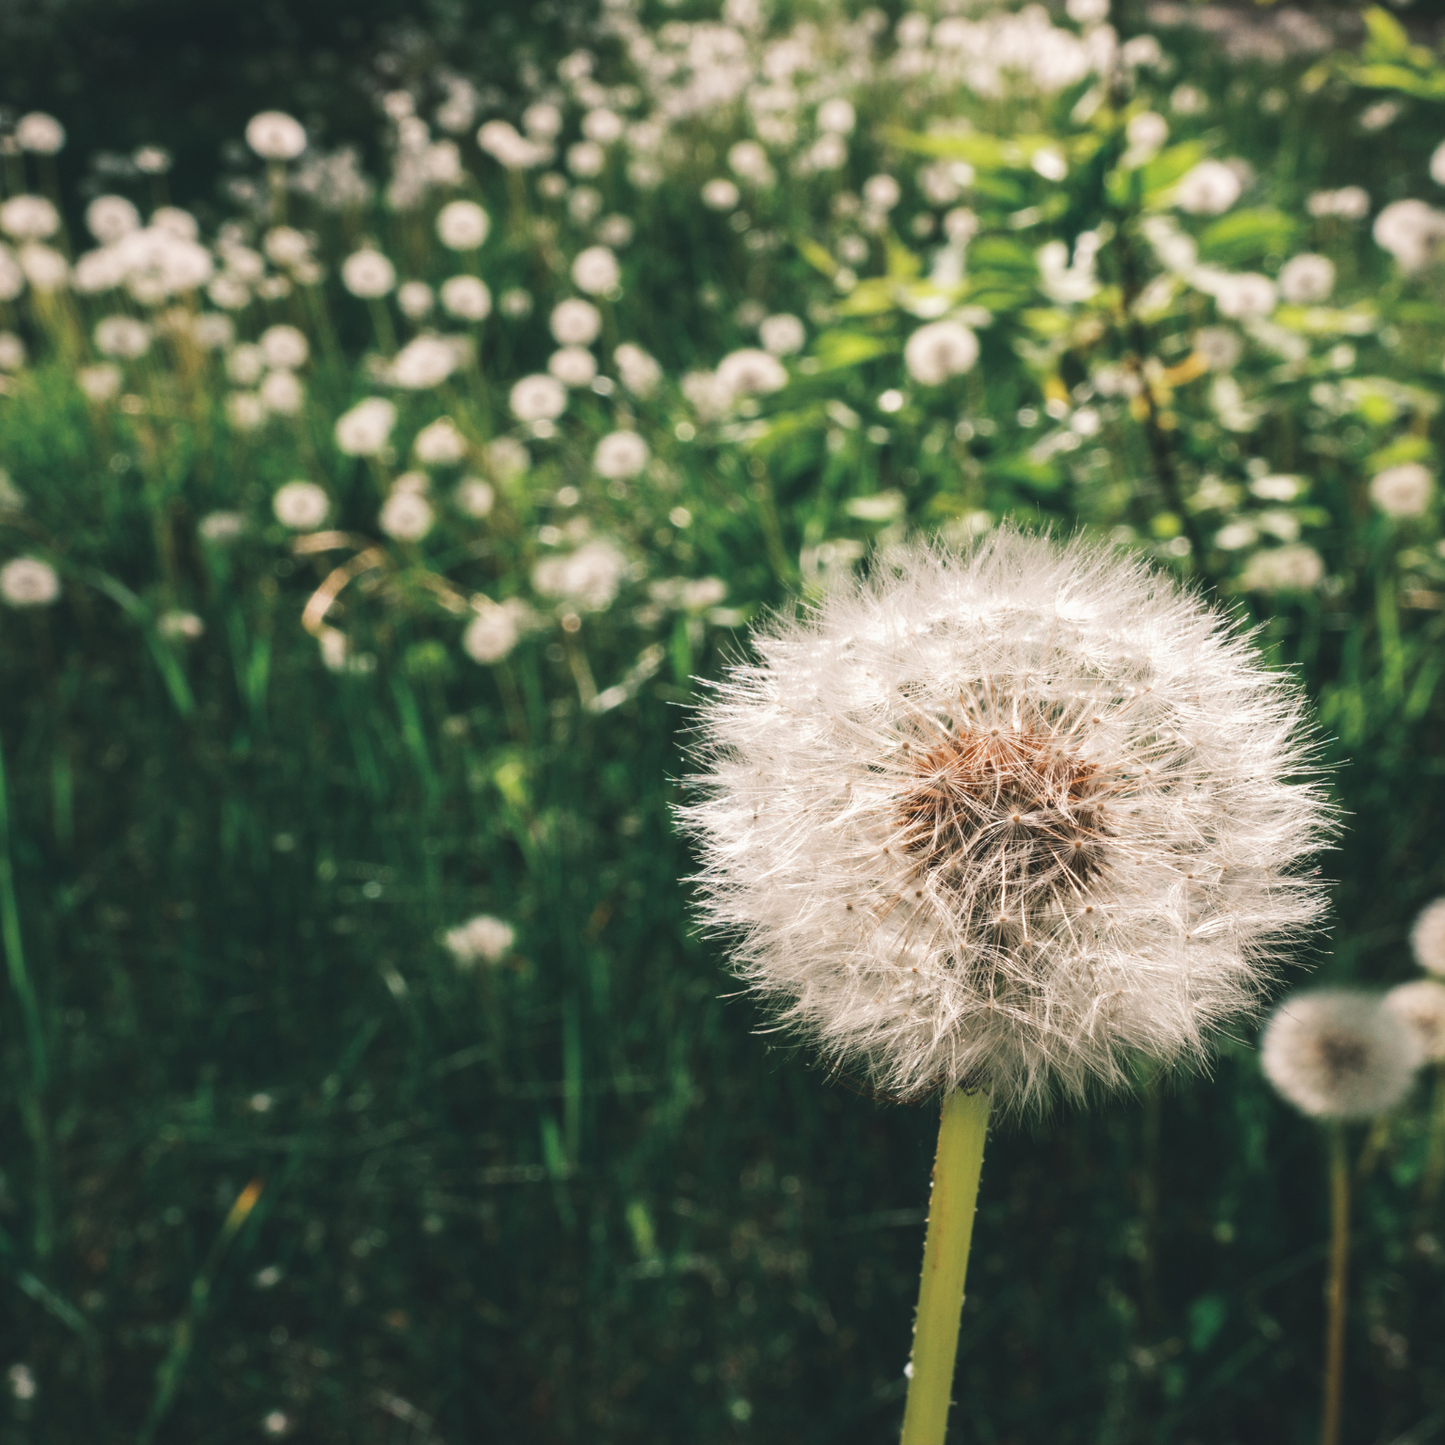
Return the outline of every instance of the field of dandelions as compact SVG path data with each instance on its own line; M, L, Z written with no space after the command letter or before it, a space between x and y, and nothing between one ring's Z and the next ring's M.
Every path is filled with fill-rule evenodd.
M1280 982L1385 990L1445 964L1441 925L1410 929L1445 885L1445 563L1437 469L1445 364L1445 56L1379 9L1339 32L1298 12L1161 5L1112 25L1106 0L910 11L736 0L668 8L613 0L578 49L517 63L510 88L482 87L419 50L375 89L386 163L312 138L283 95L251 121L200 222L166 199L167 137L63 190L64 115L0 113L0 1053L0 1442L197 1442L875 1442L897 1437L935 1116L839 1086L759 1022L688 910L693 857L675 827L696 687L744 650L750 620L826 591L904 538L932 532L963 546L1007 520L1130 548L1256 622L1270 660L1297 673L1317 706L1343 831L1320 865L1331 886L1331 931ZM1320 1132L1268 1087L1250 1024L1226 1037L1210 1078L1139 1076L1135 1094L1005 1127L989 1143L950 1437L984 1445L1247 1445L1317 1439L1328 1206ZM1400 1104L1347 1136L1356 1188L1343 1439L1413 1445L1445 1437L1445 1075L1423 1065Z

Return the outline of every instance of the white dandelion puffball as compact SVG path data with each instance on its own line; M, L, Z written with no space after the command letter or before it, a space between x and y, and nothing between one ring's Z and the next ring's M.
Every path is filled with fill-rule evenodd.
M842 135L851 134L856 124L856 114L854 106L847 100L841 97L836 97L823 101L817 112L817 126L820 131Z
M340 417L335 424L334 435L338 449L344 454L356 456L369 456L378 454L386 445L397 416L395 405L383 398L371 397L358 403Z
M520 378L513 386L509 394L509 406L514 416L521 422L553 421L562 414L567 404L567 392L562 383L550 375L533 374Z
M280 415L291 416L299 415L305 403L305 387L293 372L282 369L276 369L269 372L260 385L258 394L267 411Z
M1281 267L1278 278L1279 292L1286 302L1297 306L1321 302L1329 298L1334 288L1336 276L1334 263L1327 257L1310 252L1292 257Z
M431 311L434 301L434 295L431 287L425 282L413 280L402 283L397 292L397 303L401 311L411 320L421 320Z
M22 116L15 124L14 139L21 149L36 154L55 155L65 146L66 134L63 124L47 113L36 111Z
M803 1030L834 1064L905 1100L959 1087L991 1089L999 1105L1017 1110L1129 1080L1131 1057L1198 1060L1221 1025L1254 1007L1287 943L1320 915L1324 892L1302 869L1330 822L1311 768L1301 697L1287 677L1268 671L1229 622L1141 562L1082 542L1062 544L1001 529L963 555L921 544L891 552L869 580L838 585L801 622L778 617L754 636L759 661L735 666L700 710L701 799L681 812L702 853L701 908L706 922L736 939L735 968L782 1021Z
M555 340L562 345L589 345L600 332L602 319L600 311L592 304L579 298L570 298L559 303L552 311L549 322L550 329Z
M1261 1064L1270 1083L1291 1104L1312 1117L1336 1120L1362 1120L1387 1112L1403 1099L1423 1058L1415 1034L1395 1010L1385 1007L1381 995L1350 989L1320 989L1291 995L1272 1015L1261 1040Z
M0 567L0 596L8 606L19 608L45 606L54 603L60 595L60 585L58 573L50 564L34 557L18 557Z
M436 218L436 232L443 245L453 250L464 251L476 249L484 243L490 231L490 219L487 212L475 202L464 200L455 200L442 207Z
M575 388L589 385L597 376L597 363L591 352L582 347L568 346L555 351L548 361L548 372L565 386Z
M1217 309L1222 316L1236 320L1267 317L1275 308L1278 297L1275 283L1261 273L1241 273L1220 277L1215 284L1214 292Z
M1323 560L1315 549L1304 543L1297 543L1262 549L1252 554L1241 575L1240 582L1244 590L1271 593L1295 591L1312 591L1324 579L1325 571Z
M1440 898L1427 905L1417 917L1411 931L1410 938L1411 949L1419 966L1429 972L1445 976L1445 898Z
M1433 979L1420 979L1401 984L1390 990L1384 995L1384 1004L1402 1020L1414 1035L1420 1053L1425 1061L1437 1063L1445 1062L1445 985Z
M70 279L70 266L64 255L53 247L39 243L33 242L21 247L18 253L18 260L26 281L38 292L46 293L62 289Z
M492 298L490 290L481 279L470 275L456 275L441 283L439 294L443 309L458 319L474 322L478 322L490 315L492 308Z
M364 248L349 256L343 263L341 270L342 282L347 291L361 299L375 299L387 295L395 285L396 273L392 262L382 253L372 248Z
M614 350L613 359L623 384L632 394L644 400L655 391L662 378L662 367L649 353L633 343L623 343Z
M754 348L743 348L727 355L719 363L715 373L718 386L729 397L766 394L774 392L786 385L788 378L787 371L778 359L766 351Z
M145 354L151 343L152 335L151 328L145 323L134 317L118 315L103 318L97 323L94 332L94 340L97 350L103 355L127 359L135 359Z
M13 372L20 370L24 366L27 356L27 350L21 337L11 331L0 331L0 371Z
M267 328L260 337L259 344L267 365L274 368L294 370L306 364L309 357L309 344L303 332L291 325L277 324Z
M623 480L634 477L641 473L649 461L650 451L647 443L637 432L623 429L606 435L599 442L594 452L593 465L599 475L610 480Z
M502 660L513 650L525 629L533 623L534 615L526 603L516 597L498 605L482 595L473 599L473 606L479 610L463 633L462 648L472 660L480 664L493 664Z
M134 204L127 198L117 195L102 195L92 200L86 208L85 219L87 227L99 242L106 245L120 241L123 237L141 228L141 216Z
M778 313L764 318L759 324L759 337L765 350L771 354L779 357L794 354L802 349L806 341L806 328L800 318L789 313Z
M317 484L303 480L288 482L277 490L272 500L273 513L284 526L297 530L311 530L319 527L330 511L330 501L325 491Z
M609 541L600 539L586 543L571 554L546 557L535 566L532 576L533 587L538 594L573 603L587 610L604 611L615 599L628 566L626 557Z
M1235 170L1225 163L1215 160L1203 160L1184 175L1175 187L1173 204L1187 213L1199 215L1218 215L1229 209L1238 199L1242 192L1241 180Z
M525 446L514 438L503 436L495 439L488 444L485 451L487 465L494 476L504 481L525 474L531 466L531 457Z
M19 194L0 204L0 228L16 240L27 241L41 240L52 236L59 228L60 218L56 207L45 197L31 194Z
M413 443L413 451L419 461L428 465L447 465L457 463L465 457L468 449L466 439L450 418L444 416L424 427L416 436Z
M736 184L729 179L720 177L708 181L702 188L701 195L704 205L713 210L722 211L734 209L739 203L740 193Z
M444 942L459 967L468 968L479 962L497 963L511 950L515 937L515 931L512 926L494 917L480 915L445 933Z
M1394 202L1384 207L1376 217L1372 230L1374 240L1383 249L1390 253L1404 270L1412 272L1422 269L1432 259L1445 235L1445 214L1418 199L1411 198Z
M76 374L77 383L87 398L94 402L109 401L119 394L123 377L120 368L110 363L103 363L79 368Z
M599 245L586 248L574 259L571 269L571 277L578 288L588 294L597 295L605 293L619 284L621 275L620 268L613 252L608 247Z
M425 390L438 385L456 370L457 358L456 348L445 338L433 335L422 335L414 338L401 349L391 363L390 377L395 385L408 390Z
M479 520L489 516L494 506L495 494L492 486L481 478L467 477L458 483L453 493L453 498L458 510L468 517Z
M912 333L904 347L904 361L910 376L922 385L940 385L954 377L969 372L979 359L979 345L975 332L958 322L942 320L925 325Z
M265 424L268 414L266 404L258 393L249 391L233 391L225 397L225 414L232 427L240 431L256 431Z
M1422 516L1427 509L1433 490L1433 476L1429 469L1419 462L1400 464L1383 470L1372 479L1369 490L1371 500L1386 515L1397 518L1410 518Z
M427 498L416 491L398 487L385 501L379 517L379 526L384 533L397 540L413 542L423 539L431 529L435 519L432 507Z
M256 115L248 122L245 132L246 142L257 155L266 160L281 161L295 159L306 148L307 138L305 128L291 115L278 111L265 111Z

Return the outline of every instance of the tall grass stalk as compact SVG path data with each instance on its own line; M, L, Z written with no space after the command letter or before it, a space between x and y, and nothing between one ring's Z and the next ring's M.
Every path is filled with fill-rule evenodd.
M1350 1201L1350 1173L1344 1124L1336 1122L1331 1130L1331 1198L1332 1232L1329 1281L1327 1291L1326 1363L1321 1445L1339 1445L1343 1396Z

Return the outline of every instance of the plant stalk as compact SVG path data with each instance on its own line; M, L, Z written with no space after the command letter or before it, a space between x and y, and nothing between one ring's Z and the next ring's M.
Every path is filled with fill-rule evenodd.
M1340 1436L1345 1346L1345 1329L1350 1200L1350 1177L1344 1125L1337 1122L1332 1128L1331 1159L1332 1238L1327 1299L1326 1364L1321 1445L1338 1445Z
M944 1445L950 1403L967 1265L981 1171L990 1100L988 1092L966 1093L957 1089L944 1101L934 1170L901 1445Z

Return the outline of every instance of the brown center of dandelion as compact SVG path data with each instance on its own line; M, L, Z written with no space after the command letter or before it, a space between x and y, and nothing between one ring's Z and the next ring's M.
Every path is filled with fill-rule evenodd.
M1097 769L1049 732L1037 728L971 725L954 728L907 745L907 777L897 815L903 847L975 917L1020 918L1061 894L1075 897L1104 866L1105 825L1102 782Z
M1367 1063L1368 1051L1364 1041L1348 1033L1325 1033L1320 1036L1317 1043L1320 1059L1327 1074L1338 1083L1363 1072Z

